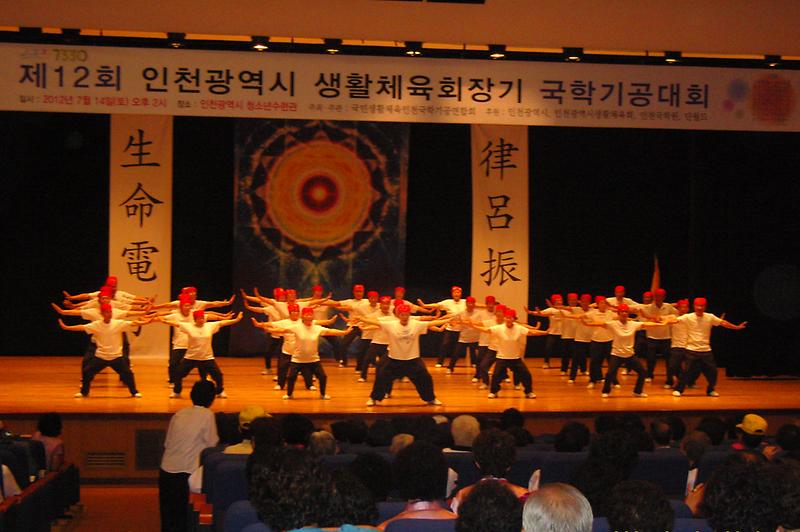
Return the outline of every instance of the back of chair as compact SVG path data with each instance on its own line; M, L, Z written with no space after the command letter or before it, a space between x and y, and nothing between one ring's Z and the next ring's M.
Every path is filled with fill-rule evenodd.
M267 525L262 522L251 524L245 527L241 532L272 532L271 528Z
M687 458L680 450L644 452L638 453L638 460L631 473L631 480L643 480L651 482L659 486L667 497L681 497L685 494L689 463Z
M235 502L229 506L225 514L224 523L224 532L241 532L246 527L251 524L256 524L260 522L256 509L252 505L249 500L241 500Z
M713 529L706 519L688 518L676 518L674 522L673 532L713 532Z
M592 524L592 532L611 532L609 523L606 517L594 517Z
M540 484L559 482L563 482L567 483L571 481L573 474L577 467L587 459L588 452L550 452L542 454Z
M715 450L706 452L701 458L698 463L698 474L694 485L707 482L715 469L719 466L734 452L729 449L724 450Z
M214 510L215 522L222 522L225 513L229 506L235 502L248 499L248 488L246 474L247 455L228 455L237 458L222 462L216 467L211 481L213 486L208 500L213 506Z
M378 523L381 523L396 516L404 510L406 505L406 501L394 501L388 502L382 501L377 503L378 517Z
M345 469L349 464L353 462L357 456L356 454L346 453L345 454L325 455L321 457L321 462L330 472Z
M456 519L401 519L393 521L385 528L385 532L455 532L455 527Z

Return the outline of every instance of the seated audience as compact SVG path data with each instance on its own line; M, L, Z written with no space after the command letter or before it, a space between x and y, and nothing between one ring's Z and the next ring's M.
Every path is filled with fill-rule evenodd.
M334 455L338 453L338 445L332 434L326 431L315 431L310 436L308 449L314 456L319 457L326 455Z
M389 495L389 491L392 485L392 467L388 460L379 454L370 452L358 454L354 460L349 464L348 468L351 473L357 477L370 493L374 503L386 501Z
M664 449L672 449L673 437L672 427L668 421L662 418L651 422L650 427L650 434L655 445L655 450Z
M737 450L760 450L765 437L768 426L766 420L762 417L756 414L748 414L743 417L741 423L736 424L736 441L731 447Z
M517 496L509 489L508 484L495 480L478 483L464 499L459 509L459 515L455 525L456 532L520 532L522 517L522 504Z
M281 430L283 439L287 446L299 448L306 448L308 444L310 436L314 431L314 426L310 419L305 416L298 414L287 414L281 421Z
M401 450L412 444L415 440L413 435L405 433L399 433L393 437L390 445L389 452L394 455L398 454Z
M566 532L588 532L592 531L593 515L591 506L587 499L575 487L561 483L550 483L531 493L525 503L523 511L523 531L528 532L551 531Z
M674 519L674 512L668 500L661 489L653 483L637 480L628 480L618 483L612 490L607 517L611 530L649 532L647 531L658 532L672 530Z
M719 446L724 440L726 432L726 425L719 417L704 417L695 429L707 433L710 439L712 446Z
M578 452L582 451L589 445L591 437L588 427L582 423L576 422L568 422L563 426L561 430L556 436L554 444L554 450L558 452Z
M517 446L523 446L534 443L535 439L524 427L524 417L518 409L514 408L508 408L501 413L500 420L501 429L513 435L517 443Z
M453 447L448 450L454 451L471 451L473 442L480 432L480 425L478 421L474 416L468 415L460 415L454 419L450 426L453 442Z
M263 407L256 405L251 405L244 408L238 415L238 429L242 438L241 442L237 444L227 446L223 452L226 454L251 454L253 450L252 438L250 428L251 424L255 419L266 415Z
M397 433L397 431L392 423L387 420L379 419L374 422L368 429L366 440L367 445L374 447L390 447L392 439Z
M45 450L46 468L49 471L58 471L65 460L64 444L61 438L62 426L62 420L60 415L56 413L45 413L39 419L37 425L37 431L31 439L43 442Z

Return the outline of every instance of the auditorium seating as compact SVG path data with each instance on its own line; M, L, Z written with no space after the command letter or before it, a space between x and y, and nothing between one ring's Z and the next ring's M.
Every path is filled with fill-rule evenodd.
M454 532L456 519L400 519L390 523L385 529L386 532Z
M51 472L36 480L24 488L19 496L7 498L0 506L0 532L48 532L51 528L51 524L69 508L80 500L79 474L78 470L73 464L68 464L57 472Z

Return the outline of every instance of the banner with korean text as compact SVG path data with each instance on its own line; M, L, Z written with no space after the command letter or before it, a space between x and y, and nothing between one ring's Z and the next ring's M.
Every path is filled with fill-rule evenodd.
M528 154L528 128L523 126L472 125L471 130L472 205L472 245L471 292L481 304L485 295L494 295L499 302L517 310L520 315L527 304L530 273L529 267Z
M156 296L158 302L170 301L172 240L172 116L112 115L110 137L109 234L109 274L118 276L120 290L147 297ZM169 328L159 324L143 326L138 336L128 335L132 356L167 357L169 352Z
M800 131L800 71L791 70L475 60L183 50L19 44L1 43L0 48L0 110L328 120L527 125L626 128L767 131Z

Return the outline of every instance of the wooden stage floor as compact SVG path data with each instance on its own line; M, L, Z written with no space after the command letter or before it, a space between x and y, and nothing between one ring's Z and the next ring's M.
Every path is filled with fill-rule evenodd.
M671 390L663 389L665 367L659 365L654 383L644 385L649 397L644 399L631 396L635 375L620 376L622 387L605 400L600 397L600 388L586 389L587 376L579 376L575 384L569 385L558 369L541 369L541 359L527 359L533 376L536 399L525 399L522 393L506 383L497 400L487 399L487 392L471 382L471 370L463 365L457 367L455 375L447 376L445 368L434 368L432 359L425 359L433 376L436 395L444 403L441 407L423 404L410 383L396 383L393 397L377 407L364 406L375 376L372 369L367 383L359 383L352 367L342 368L331 362L325 362L330 400L321 400L317 392L309 392L301 385L296 389L293 400L282 400L283 391L274 391L273 375L260 375L263 361L255 358L219 358L218 362L224 374L227 399L216 399L213 409L235 413L246 405L260 404L270 413L296 412L322 417L358 414L379 415L405 413L496 413L513 406L528 414L567 417L572 414L583 419L595 413L629 411L654 414L671 412L698 413L706 411L724 412L753 411L794 416L800 413L800 380L727 379L722 368L717 388L721 397L713 398L705 396L705 380L700 378L700 389L690 390L681 398L672 397ZM0 374L3 378L0 390L0 416L28 415L51 411L67 414L88 414L163 417L190 404L188 389L197 377L195 372L184 381L185 387L182 399L169 399L164 360L134 359L134 371L143 399L133 399L111 370L106 370L94 379L90 397L79 399L71 397L79 388L80 357L27 357L0 357Z

